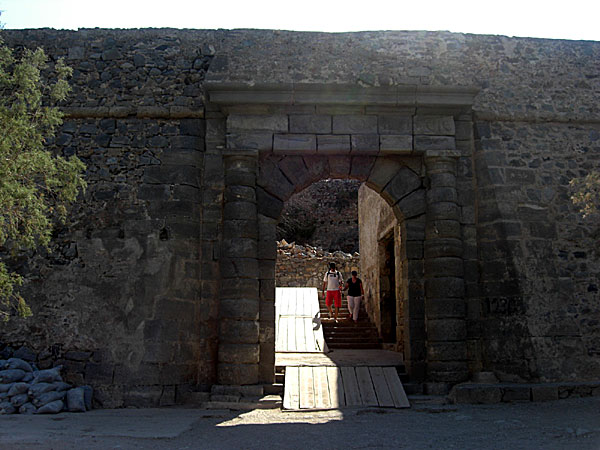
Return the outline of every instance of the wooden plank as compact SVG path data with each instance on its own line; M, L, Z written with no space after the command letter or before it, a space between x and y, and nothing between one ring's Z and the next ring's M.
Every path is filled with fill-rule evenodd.
M301 317L295 316L295 320L296 340L296 351L301 352L307 352L307 346L306 342L307 338L305 334L305 330L304 319Z
M341 372L344 389L345 396L346 406L358 406L362 405L362 401L360 395L358 384L354 367L341 367Z
M385 367L382 369L392 396L395 408L405 408L410 407L410 405L405 392L403 388L402 384L398 376L397 371L395 367Z
M286 367L285 372L285 386L283 406L285 410L286 409L296 410L300 409L299 398L300 398L299 391L299 367Z
M287 329L288 331L287 336L286 351L293 352L297 352L296 343L296 336L295 321L296 323L295 317L287 317L286 323L287 321Z
M300 409L313 409L315 406L314 381L313 380L313 367L300 367L299 369L300 377L299 375L300 383Z
M384 407L395 407L393 399L383 372L382 367L369 367L369 370L375 391L377 398L379 406Z
M327 367L314 367L313 370L314 383L315 395L315 408L320 409L327 409L331 408L331 401L329 391L329 387L327 375Z
M360 394L361 401L364 406L378 406L378 403L368 367L356 367L355 371Z
M327 375L329 390L331 405L332 408L338 408L343 407L347 404L345 403L344 388L340 368L334 366L330 366L326 368L327 370Z

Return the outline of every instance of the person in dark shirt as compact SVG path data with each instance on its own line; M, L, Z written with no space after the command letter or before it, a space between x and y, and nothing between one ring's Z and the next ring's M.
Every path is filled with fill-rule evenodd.
M358 319L360 304L361 300L364 295L364 291L363 286L361 279L357 277L357 271L352 271L351 273L352 277L347 280L344 287L344 290L348 289L347 298L348 305L348 309L350 314L350 318L356 323Z

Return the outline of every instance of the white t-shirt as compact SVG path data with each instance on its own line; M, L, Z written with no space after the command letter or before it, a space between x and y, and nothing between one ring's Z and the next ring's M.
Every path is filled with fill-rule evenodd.
M324 282L327 282L327 289L328 291L333 290L339 290L342 282L342 278L341 273L336 270L336 271L332 272L328 270L325 275L323 279Z

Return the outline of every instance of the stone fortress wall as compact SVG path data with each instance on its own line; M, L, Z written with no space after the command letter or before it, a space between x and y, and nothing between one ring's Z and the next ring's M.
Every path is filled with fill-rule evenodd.
M65 123L50 147L64 155L76 154L86 163L89 188L73 209L70 221L57 231L49 253L10 262L28 280L23 291L34 312L34 319L14 319L0 330L0 342L26 345L38 353L53 346L94 355L77 373L94 386L103 406L177 404L191 391L204 390L225 379L235 379L230 371L260 363L261 379L268 379L272 338L271 311L275 261L274 234L269 239L248 235L266 262L245 282L229 283L237 268L227 265L232 242L244 233L226 204L249 193L235 163L226 162L225 153L236 148L235 132L228 129L223 110L207 106L207 82L243 86L260 94L267 84L291 87L308 84L322 99L332 86L351 85L369 92L381 102L393 91L397 99L387 114L406 116L407 130L385 131L386 106L345 108L299 105L293 112L353 122L352 115L368 116L382 135L370 149L378 157L402 144L437 152L435 145L452 146L455 175L429 173L421 163L410 166L426 189L431 181L452 183L427 192L428 210L397 232L424 237L408 241L402 249L411 299L408 315L428 327L401 330L414 345L412 358L422 363L421 380L452 384L477 371L493 371L504 381L594 381L600 372L597 223L583 220L569 201L568 181L600 167L599 43L469 35L441 32L372 32L335 34L245 30L95 30L69 31L43 30L2 31L4 39L12 46L43 47L53 60L63 55L74 69L72 95L65 109ZM439 233L457 233L461 246L459 269L448 277L463 279L450 297L438 298L434 292L450 269L428 253L427 240ZM426 105L456 87L474 86L477 92L469 111L458 113L437 103L431 111ZM452 118L452 141L415 135L420 114ZM234 289L260 292L260 310L231 310L224 300ZM227 347L230 324L237 339L259 339L261 352L232 364L238 345ZM260 151L259 165L285 163L291 157L272 151L277 127L254 136L272 145ZM340 157L321 156L330 164L327 173L344 179L358 172L360 164L340 172ZM348 130L348 155L352 155L359 131ZM421 98L419 106L398 106L406 95ZM433 204L447 221L432 223ZM464 347L443 340L444 333L468 344ZM269 107L255 109L255 115L270 117ZM300 150L294 154L310 168Z

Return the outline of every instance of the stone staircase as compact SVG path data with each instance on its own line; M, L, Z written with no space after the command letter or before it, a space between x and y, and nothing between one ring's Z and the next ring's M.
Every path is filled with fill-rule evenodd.
M358 322L354 323L351 319L347 307L347 301L345 296L342 301L342 306L340 309L337 322L328 318L328 310L323 301L320 302L320 311L325 341L330 349L382 349L382 343L376 327L370 321L362 302L361 302Z
M280 408L282 404L283 385L272 384L274 385L253 385L243 386L213 385L210 393L205 393L205 398L201 404L202 408L211 409L249 410L258 409L265 409Z

